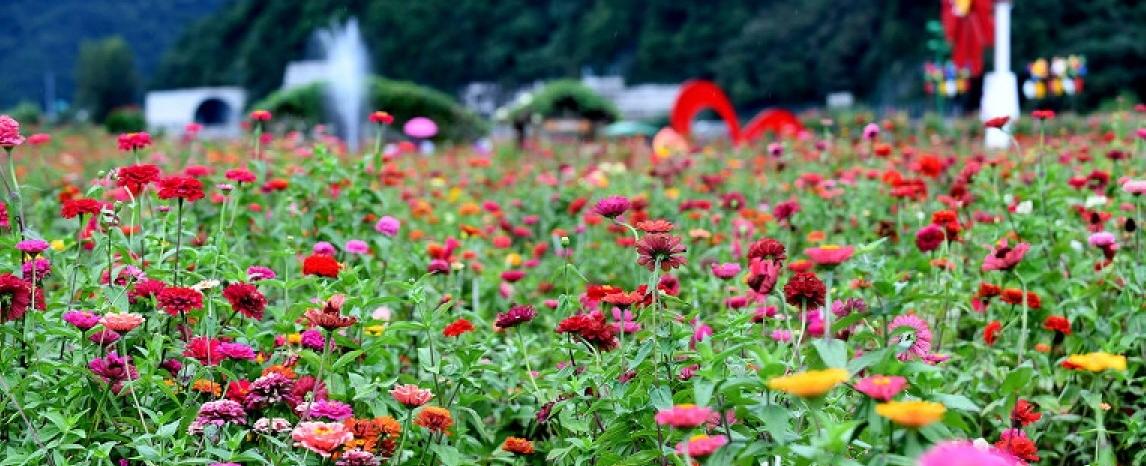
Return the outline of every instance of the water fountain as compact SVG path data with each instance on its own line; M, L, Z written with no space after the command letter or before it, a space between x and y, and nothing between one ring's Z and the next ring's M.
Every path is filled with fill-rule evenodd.
M362 127L365 117L368 97L369 61L368 54L360 32L357 20L353 18L340 27L336 25L317 33L318 42L323 52L325 62L326 98L327 109L332 115L339 135L344 138L350 150L357 150L362 140Z

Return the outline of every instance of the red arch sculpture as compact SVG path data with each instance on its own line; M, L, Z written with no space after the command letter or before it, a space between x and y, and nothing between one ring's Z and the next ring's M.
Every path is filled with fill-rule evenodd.
M780 109L767 109L759 113L742 129L736 112L724 91L713 82L702 80L690 80L683 84L672 109L670 117L670 125L677 132L686 138L691 136L691 123L697 114L706 109L710 109L716 112L728 126L730 139L737 144L754 141L769 131L779 134L794 133L805 129L793 113Z
M994 43L994 18L993 14L994 0L941 0L941 19L946 38L952 49L952 61L961 68L969 68L973 76L979 76L983 70L983 51Z

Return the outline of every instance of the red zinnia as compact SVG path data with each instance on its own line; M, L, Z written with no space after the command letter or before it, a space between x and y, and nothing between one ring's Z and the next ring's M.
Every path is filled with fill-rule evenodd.
M1014 456L1019 459L1030 462L1035 462L1039 461L1038 448L1032 440L1021 430L1012 428L1007 430L1002 433L1000 440L995 443L995 447Z
M149 299L155 297L166 288L166 284L162 281L150 279L143 279L135 284L128 294L129 303L134 304L140 299Z
M578 335L588 343L601 350L611 350L617 346L614 328L606 322L604 315L599 312L595 312L587 314L577 314L565 319L559 323L556 329L556 333L570 333Z
M1064 335L1071 335L1071 323L1065 316L1055 316L1053 315L1046 318L1043 325L1045 329L1061 333Z
M806 272L799 272L790 278L783 288L785 296L786 302L794 306L801 306L805 309L813 308L824 305L826 289L825 285L814 273Z
M158 293L158 303L163 310L170 315L175 316L202 308L203 304L203 295L195 289L182 287L167 287Z
M237 168L235 169L227 170L225 173L225 177L230 180L240 183L252 183L257 180L256 175L249 170L242 168Z
M1000 129L1006 125L1009 122L1010 118L1009 116L1001 116L988 119L984 122L984 126L989 128L993 128Z
M272 116L271 112L264 110L253 110L249 116L253 121L263 122L271 120Z
M31 286L28 282L10 273L0 274L0 311L0 323L22 318L28 309L32 297ZM38 308L43 306L43 300L37 292L36 304Z
M188 202L193 202L204 197L203 186L201 182L196 178L184 176L174 176L160 180L160 189L158 194L161 199L182 199Z
M769 259L776 262L782 262L786 260L786 248L783 244L776 240L771 238L763 238L753 243L749 248L748 254L748 258Z
M369 119L372 123L383 125L389 125L393 123L394 117L388 113L384 111L375 111L370 114Z
M257 287L251 284L243 283L234 283L227 286L223 291L223 295L228 301L234 310L250 318L258 320L262 320L267 304L267 300Z
M160 171L157 166L148 164L141 164L122 167L117 170L117 186L123 187L134 195L138 195L146 185L156 181L159 177Z
M993 320L984 327L983 339L988 346L993 346L997 339L998 332L1001 331L1002 327L1001 323L997 320Z
M536 312L533 306L527 305L514 305L506 312L497 314L495 321L495 326L502 329L506 329L512 327L531 321L535 317Z
M341 266L337 260L333 256L322 254L312 254L304 259L303 264L303 275L314 275L331 278L335 278L338 276Z
M74 218L79 215L85 214L94 215L99 214L102 208L102 203L98 200L82 198L80 199L70 199L63 202L61 206L61 216L68 219Z
M1025 426L1035 422L1041 418L1041 414L1036 411L1036 406L1025 400L1019 398L1011 413L1011 418L1012 422L1016 427Z
M445 327L442 332L444 336L451 337L456 337L468 332L474 330L473 324L465 318L459 318Z

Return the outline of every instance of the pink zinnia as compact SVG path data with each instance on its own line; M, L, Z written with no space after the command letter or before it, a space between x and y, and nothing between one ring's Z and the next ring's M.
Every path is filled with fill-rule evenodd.
M781 342L788 342L791 340L792 336L791 332L787 330L781 329L776 329L771 332L770 336L774 341Z
M434 396L430 390L421 388L416 385L410 384L395 386L390 392L394 399L405 406L412 408L421 406L428 402Z
M655 421L661 425L668 425L675 428L691 428L699 426L706 422L716 412L710 408L698 406L690 404L679 404L667 409L658 411L655 416Z
M621 196L611 196L600 200L595 206L594 212L599 215L610 218L615 218L621 215L630 208L631 204L628 198Z
M905 388L907 382L904 377L896 376L873 375L859 380L855 385L855 389L865 394L874 399L882 401L889 401Z
M365 241L356 239L351 239L353 240L348 240L345 246L345 249L348 253L360 255L366 255L369 251L369 246Z
M129 332L136 328L144 322L144 318L138 314L130 313L111 313L104 315L100 322L105 328L121 333Z
M828 245L820 247L805 249L805 253L811 261L818 265L823 265L832 266L840 264L853 256L854 252L854 247L850 246L842 246Z
M353 438L353 434L341 423L307 422L300 422L290 434L296 446L300 446L312 451L325 458L329 457L342 445Z
M10 149L23 143L25 139L20 133L20 123L8 115L0 115L0 147Z
M713 275L723 280L728 280L733 278L740 273L741 269L740 265L736 263L723 263L721 264L713 264L711 268Z
M1122 189L1126 192L1135 195L1139 195L1146 194L1146 179L1141 180L1132 180L1128 181L1122 185Z
M1019 460L988 445L978 446L969 441L962 440L943 442L935 445L921 455L917 461L917 466L1015 466L1022 464Z
M912 343L908 350L898 356L900 360L907 360L913 355L917 357L922 358L929 354L931 347L932 333L928 325L924 320L913 314L904 314L894 318L888 326L888 333L893 333L898 329L907 327L912 329ZM898 336L893 340L893 344L897 344L905 338L904 336Z
M880 131L880 127L875 123L870 123L864 127L863 132L863 138L867 140L871 140L875 139L878 135Z
M1111 233L1106 231L1102 231L1091 234L1088 238L1088 243L1092 246L1100 248L1104 248L1117 247L1117 242L1116 237Z
M68 323L83 331L89 330L99 324L101 317L93 312L77 310L71 310L73 311L68 311L63 314L63 320Z
M1029 244L1020 242L1012 248L1005 239L999 242L998 246L985 256L981 269L985 271L995 270L1006 271L1012 270L1023 258L1030 247Z
M389 237L393 237L397 235L401 225L400 221L393 217L389 216L382 216L375 224L374 229L379 233Z
M688 440L677 444L676 449L677 453L683 455L696 458L709 456L728 443L728 439L723 435L710 436L701 434L690 437Z

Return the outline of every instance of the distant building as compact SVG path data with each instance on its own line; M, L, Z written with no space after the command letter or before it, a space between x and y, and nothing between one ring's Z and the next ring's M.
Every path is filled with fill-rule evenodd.
M148 92L145 96L144 112L149 130L155 132L165 132L171 134L181 134L189 123L202 124L201 137L211 138L234 137L242 134L240 124L247 96L246 90L236 87L203 87L156 91Z
M284 73L282 89L286 89L310 84L323 81L327 79L328 71L328 66L326 60L302 60L288 63Z

